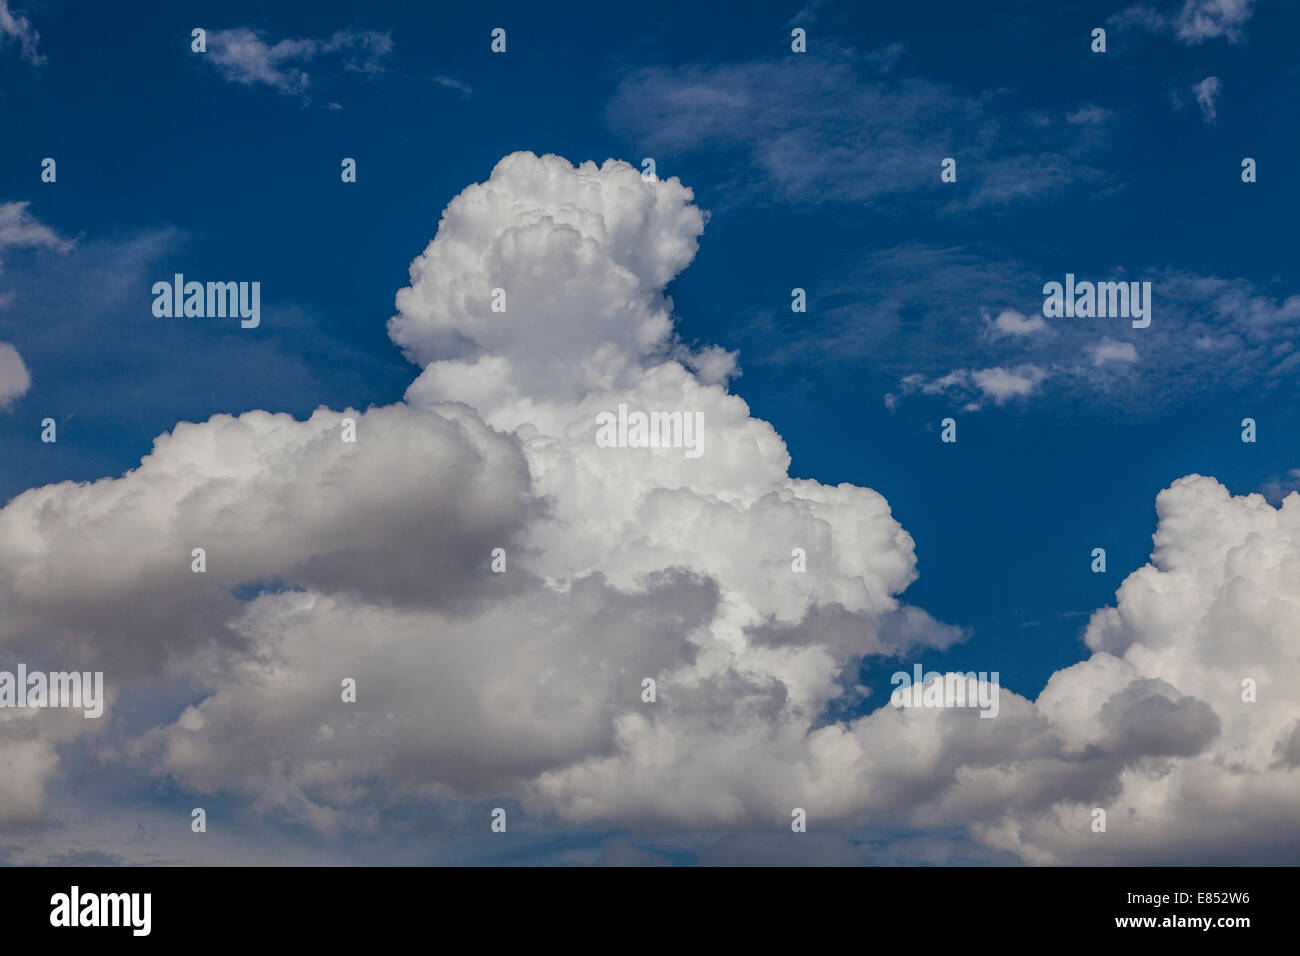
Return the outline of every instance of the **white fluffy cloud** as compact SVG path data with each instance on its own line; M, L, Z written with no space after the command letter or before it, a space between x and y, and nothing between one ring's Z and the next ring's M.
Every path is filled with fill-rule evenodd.
M120 695L147 694L154 683L184 678L206 688L200 700L164 724L135 732L121 746L132 761L198 789L238 791L259 807L328 829L363 824L376 801L503 793L576 818L658 817L717 821L746 815L732 788L748 784L722 778L693 797L637 796L583 780L666 760L665 773L685 772L711 750L740 763L736 734L755 746L778 734L795 760L827 702L847 693L840 673L861 656L960 637L896 599L916 574L912 542L874 491L789 478L785 443L720 383L734 372L734 358L714 348L692 354L674 339L665 285L692 259L705 218L678 181L645 182L627 163L573 166L558 158L515 153L454 201L399 297L391 335L424 370L401 405L359 413L318 411L307 423L263 412L180 425L125 477L29 490L0 513L0 641L21 651L32 634L79 668L103 668ZM600 448L595 441L596 415L619 406L703 413L703 455L690 459L679 449ZM675 759L641 745L647 732L683 751ZM338 702L341 678L359 679L358 704ZM659 681L659 704L641 703L642 678ZM357 418L357 444L340 441L341 418ZM792 549L805 549L812 574L791 571ZM750 639L751 629L797 632L796 639ZM190 572L193 547L207 549L207 574ZM507 551L507 574L488 570L493 547ZM492 288L506 289L507 311L492 312Z
M1108 362L1118 362L1131 363L1137 361L1138 355L1136 348L1131 342L1119 342L1104 336L1101 342L1086 349L1093 359L1093 365L1101 365Z
M1006 309L999 313L993 323L995 328L1000 332L1014 336L1027 335L1045 330L1049 327L1040 314L1035 314L1028 316L1011 309Z
M1049 375L1049 371L1031 364L1024 364L1013 368L997 367L973 370L963 368L954 370L943 376L931 379L918 372L905 377L899 382L899 393L904 396L917 392L927 395L945 395L961 403L964 410L975 411L981 407L984 400L991 400L997 405L1002 405L1015 398L1022 398L1033 394ZM1032 323L1028 321L1018 322L1014 319L1007 320L1005 311L998 319L998 328L1014 335L1027 334L1026 326L1032 328ZM896 406L899 396L892 393L885 398L886 405L892 408Z
M1128 576L1118 592L1116 606L1094 612L1085 636L1093 657L1055 674L1036 702L1062 743L1059 759L1108 768L1089 800L1082 790L1030 818L993 820L978 830L983 838L1035 862L1191 862L1214 860L1248 863L1293 858L1300 834L1295 795L1300 789L1300 698L1294 691L1300 676L1295 637L1300 627L1295 581L1300 580L1300 495L1292 493L1275 509L1259 494L1235 497L1214 479L1193 475L1179 480L1157 497L1159 521L1151 563ZM1094 805L1108 810L1108 832L1098 835L1076 824ZM1243 702L1243 681L1257 685L1257 702Z
M1296 491L1300 491L1300 468L1293 468L1288 470L1286 475L1274 477L1265 482L1260 491L1271 503L1278 504L1289 494Z
M6 410L12 402L26 393L31 383L30 374L18 351L9 343L0 342L0 410Z
M389 333L422 370L402 404L360 412L320 410L304 423L265 411L177 426L136 469L117 479L31 489L0 510L0 639L6 658L38 654L62 667L105 670L112 693L103 728L50 712L0 713L0 757L28 768L21 787L0 788L0 823L36 817L74 735L102 759L175 780L193 792L232 794L256 811L329 833L380 828L386 809L443 800L515 800L532 818L609 825L784 829L796 805L832 832L868 825L967 828L974 839L1032 861L1108 860L1257 841L1286 824L1282 794L1295 792L1300 710L1292 693L1296 607L1288 589L1300 568L1300 495L1274 510L1260 497L1232 498L1211 479L1184 479L1162 495L1154 565L1134 573L1087 631L1093 657L1057 674L1036 702L1004 689L996 720L969 710L875 710L849 721L827 716L858 701L857 662L869 655L919 654L963 637L898 598L917 573L912 539L871 489L791 478L785 442L725 386L735 360L716 349L693 353L675 339L665 285L692 261L705 218L677 180L647 182L627 163L582 164L517 152L454 200L399 296ZM703 452L597 445L596 417L617 408L703 414ZM1016 394L1026 376L993 369L976 386L991 396ZM1206 826L1243 801L1261 825ZM1111 808L1111 833L1091 834L1089 808ZM1259 703L1237 702L1243 677L1259 680ZM190 572L192 548L207 549L207 573ZM357 680L357 703L340 701L340 681ZM356 419L356 444L341 441L343 418ZM507 571L491 571L493 548L505 550ZM657 681L657 701L642 701L643 679ZM792 571L793 550L806 552L807 572ZM493 289L505 290L506 311L493 312Z

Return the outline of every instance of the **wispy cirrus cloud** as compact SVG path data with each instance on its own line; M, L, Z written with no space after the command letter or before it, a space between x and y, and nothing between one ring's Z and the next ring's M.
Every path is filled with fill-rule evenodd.
M1066 115L1066 123L1078 125L1087 124L1097 124L1105 122L1113 115L1112 111L1096 106L1086 106Z
M473 95L473 88L468 84L451 76L439 75L432 78L434 83L445 88L454 90L461 94L462 100Z
M25 14L11 10L7 0L0 0L0 47L12 41L18 44L22 59L35 66L41 65L44 61L44 56L38 51L39 34Z
M899 394L905 395L917 392L927 395L943 395L963 403L962 408L966 411L978 411L986 400L1002 405L1013 399L1030 396L1048 376L1048 371L1036 365L1026 364L1012 368L994 367L975 370L957 369L937 378L927 380L923 374L917 373L904 377L899 384ZM896 408L900 395L891 393L884 399L888 408Z
M159 424L202 415L209 403L232 410L250 404L276 405L304 413L323 400L341 368L356 368L359 382L376 382L406 371L402 360L375 361L322 332L313 311L266 297L263 326L256 335L231 331L223 322L161 320L152 314L150 289L153 281L180 272L201 274L203 266L180 229L164 228L111 236L79 234L74 243L23 202L0 202L0 341L15 348L22 371L12 355L0 367L0 403L24 399L55 419L74 418L83 436L92 433L152 437ZM14 455L0 469L0 501L15 493L53 459ZM80 466L105 467L92 441L62 443ZM31 435L26 425L0 414L0 448ZM248 377L229 375L238 366Z
M1184 0L1181 7L1140 3L1127 8L1110 18L1110 25L1121 27L1135 27L1159 34L1170 36L1187 45L1198 45L1209 40L1221 38L1232 44L1245 40L1245 27L1254 10L1254 0Z
M880 378L887 406L897 409L906 398L937 397L974 409L1030 398L1087 396L1090 402L1125 402L1140 393L1144 410L1164 406L1181 396L1246 387L1282 394L1294 387L1300 364L1300 292L1263 288L1248 279L1207 275L1171 268L1136 270L1104 266L1079 270L1079 280L1152 281L1151 326L1136 329L1124 318L1044 318L1043 283L1064 278L1027 262L999 260L959 247L944 248L911 244L878 251L860 260L843 282L809 300L809 308L823 318L815 331L802 324L788 328L761 316L750 324L749 364L816 365L847 363Z
M942 159L957 159L959 191L948 209L1003 205L1025 199L1044 199L1080 182L1102 182L1107 176L1089 161L1105 141L1104 109L1073 113L1066 123L1045 114L1002 109L1000 92L965 93L945 83L900 73L895 67L905 50L893 43L872 54L833 48L833 55L795 54L769 61L643 69L624 77L607 111L610 124L653 154L709 151L730 161L735 179L727 189L753 197L756 188L780 200L865 202L938 185Z
M261 31L241 27L235 29L212 31L208 35L206 56L227 81L247 86L262 85L270 87L285 95L309 99L312 81L305 66L326 57L339 58L343 69L367 76L375 76L384 72L384 60L393 50L392 36L387 32L348 30L338 31L327 39L289 38L270 43Z
M46 248L64 252L73 245L69 240L63 239L50 227L41 222L29 213L27 201L0 202L0 257L9 248ZM0 269L3 269L3 258L0 258Z
M1300 294L1278 300L1245 279L1227 279L1175 270L1152 270L1154 315L1150 328L1133 329L1127 319L1042 319L1041 312L1006 310L982 326L956 320L944 333L964 351L966 361L991 363L983 372L962 369L905 375L885 402L892 409L906 394L946 395L966 402L966 410L977 410L985 398L997 404L1043 392L1039 387L1050 377L1061 394L1087 394L1097 397L1143 394L1150 403L1165 404L1169 395L1236 388L1245 382L1262 391L1291 388L1300 365ZM1027 289L1036 287L1038 280L1026 277Z

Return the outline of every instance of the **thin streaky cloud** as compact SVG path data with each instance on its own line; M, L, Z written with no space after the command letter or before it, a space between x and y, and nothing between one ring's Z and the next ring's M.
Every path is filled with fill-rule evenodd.
M245 27L211 31L207 38L207 53L203 55L228 82L248 86L265 85L282 94L309 100L313 82L306 66L327 57L338 57L344 71L355 72L367 77L378 76L385 71L384 61L393 51L393 40L388 32L352 30L338 31L327 39L289 38L269 43L264 32Z
M39 34L25 14L11 9L8 0L0 0L0 47L12 42L17 43L23 60L34 66L40 66L45 62L45 58L39 51Z

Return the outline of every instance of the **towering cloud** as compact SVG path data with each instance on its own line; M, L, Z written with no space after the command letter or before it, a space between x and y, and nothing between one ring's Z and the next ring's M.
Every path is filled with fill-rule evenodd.
M194 704L160 726L123 730L130 759L197 789L239 791L260 807L327 828L362 825L375 803L447 796L511 796L576 819L660 817L703 823L788 812L786 795L753 782L807 756L810 731L830 701L846 693L852 660L919 642L948 643L960 635L913 610L900 616L897 595L915 576L912 542L874 491L789 478L785 443L723 386L735 359L715 348L692 353L675 340L665 285L693 259L705 218L678 181L646 181L627 163L573 166L558 157L515 153L449 205L436 237L415 264L390 326L394 340L424 369L402 405L360 413L319 411L306 423L264 412L177 426L134 471L118 479L30 490L0 512L0 594L7 610L0 632L9 649L40 633L46 648L104 670L117 694L147 694L156 683L186 679L205 689ZM595 440L597 414L618 406L703 413L704 455L689 459L677 448L600 448ZM702 777L677 798L632 780L659 774ZM753 629L796 629L797 640L759 641ZM358 679L357 704L339 701L342 678ZM343 418L356 418L357 443L341 441ZM191 572L194 547L206 549L207 573ZM489 569L493 548L505 550L506 573ZM809 574L791 571L794 549L805 552ZM642 702L643 679L656 680L657 702ZM493 289L504 290L505 311L493 312Z

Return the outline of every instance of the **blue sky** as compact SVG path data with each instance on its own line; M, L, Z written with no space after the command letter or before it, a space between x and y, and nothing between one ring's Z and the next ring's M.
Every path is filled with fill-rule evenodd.
M722 5L495 4L454 9L415 4L136 3L128 13L96 3L9 2L40 35L34 56L14 36L0 46L0 202L17 202L54 237L2 247L0 337L23 356L33 384L0 415L0 498L40 485L122 475L175 423L264 408L306 418L317 406L364 408L398 402L417 373L385 332L410 262L430 242L446 203L514 150L557 154L571 161L654 158L660 178L679 177L709 216L694 261L667 287L682 340L736 351L742 373L730 387L788 443L792 476L875 488L916 543L918 577L903 599L969 634L964 643L922 655L926 667L1000 671L1003 686L1034 699L1053 673L1088 656L1082 629L1151 552L1157 493L1185 474L1213 475L1236 495L1266 490L1276 504L1300 462L1297 386L1300 304L1292 238L1300 189L1287 164L1300 145L1292 114L1300 8L1276 0L1244 5L1249 16L1179 24L1179 3L902 2ZM1041 316L1043 284L1065 277L1153 281L1153 325L1141 331L1122 319L1080 319L1021 335L999 331L998 315ZM262 282L262 327L155 319L149 286L174 274ZM190 51L191 28L249 30L267 44L310 37L318 48L261 76ZM993 368L1030 379L1025 395L983 391L969 374ZM897 660L864 663L862 682L884 696ZM1133 345L1133 359L1098 357L1101 344ZM57 445L39 443L41 419L60 422ZM507 55L490 53L490 29L508 29ZM957 183L939 182L939 159L957 158ZM939 421L957 418L958 443L940 443ZM808 30L808 54L791 54L790 30ZM341 158L357 158L358 182L340 183ZM807 289L807 313L790 312L791 288ZM1107 549L1108 573L1090 572L1092 548ZM1106 27L1108 52L1090 52L1090 31ZM57 183L40 182L40 161L57 159ZM1258 161L1258 182L1241 182L1242 157ZM1241 442L1242 418L1258 421L1258 442Z

